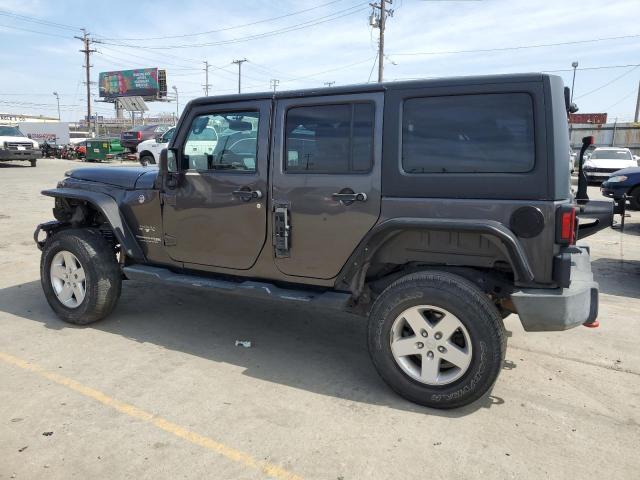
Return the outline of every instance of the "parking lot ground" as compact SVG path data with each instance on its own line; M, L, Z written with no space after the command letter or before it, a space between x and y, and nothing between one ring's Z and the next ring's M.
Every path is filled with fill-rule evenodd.
M599 329L577 328L566 332L525 334L514 314L505 320L510 339L505 366L490 396L468 407L450 412L418 407L393 394L378 377L367 355L364 321L358 317L263 301L249 302L206 292L126 282L117 309L104 321L80 329L58 320L46 303L39 282L39 253L31 239L36 224L51 219L52 199L39 195L41 189L54 187L65 171L80 163L46 158L34 168L9 163L0 165L0 478L47 479L91 478L342 479L494 478L637 479L640 463L640 214L633 211L624 233L609 229L590 237L594 270L601 287ZM252 348L235 347L235 340L251 340ZM599 194L597 188L589 188L593 199Z

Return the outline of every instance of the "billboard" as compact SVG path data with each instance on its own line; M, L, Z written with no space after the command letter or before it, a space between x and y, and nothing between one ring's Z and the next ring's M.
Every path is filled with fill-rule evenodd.
M160 94L160 85L158 72L158 68L146 68L141 69L103 72L99 73L99 96L104 98L111 99L119 97L135 96L150 97L157 98Z
M574 124L605 124L607 121L607 113L571 113L569 116L569 123Z

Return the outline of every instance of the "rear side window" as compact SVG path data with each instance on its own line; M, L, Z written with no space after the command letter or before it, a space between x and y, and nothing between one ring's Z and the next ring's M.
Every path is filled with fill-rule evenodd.
M370 171L372 164L373 144L374 106L371 102L347 104L295 107L288 110L286 117L285 150L285 170L289 173L362 173Z
M405 172L414 174L427 173L520 173L532 170L535 160L533 102L531 97L524 93L507 93L503 94L485 94L415 98L404 101L402 125L402 167Z

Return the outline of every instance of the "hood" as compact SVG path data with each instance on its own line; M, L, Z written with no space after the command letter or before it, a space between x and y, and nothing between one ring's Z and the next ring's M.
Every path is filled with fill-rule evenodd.
M25 136L0 136L0 143L9 142L14 143L12 142L17 142L30 143L36 146L39 144L37 142Z
M157 143L155 141L155 139L148 139L150 140L145 140L139 143L136 148L138 152L146 148L149 148L153 143Z
M621 169L631 167L637 167L638 165L635 160L629 160L607 159L596 159L590 158L587 160L585 160L584 166L588 168L611 169Z
M612 176L615 175L631 175L640 174L640 167L635 166L633 167L625 168L617 171L612 174Z
M115 167L99 168L82 168L73 170L66 172L66 176L73 179L99 183L110 185L126 189L148 188L152 185L158 172L157 168L139 167Z

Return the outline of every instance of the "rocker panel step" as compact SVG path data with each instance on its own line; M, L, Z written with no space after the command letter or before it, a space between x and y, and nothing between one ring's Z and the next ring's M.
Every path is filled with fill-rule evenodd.
M222 279L210 278L187 274L176 273L164 268L142 265L132 265L123 268L123 272L128 279L156 283L166 283L179 285L192 288L201 288L229 292L251 297L270 298L310 304L325 308L346 310L351 296L347 293L331 291L320 292L308 290L302 290L282 288L269 283L248 280L237 282Z

